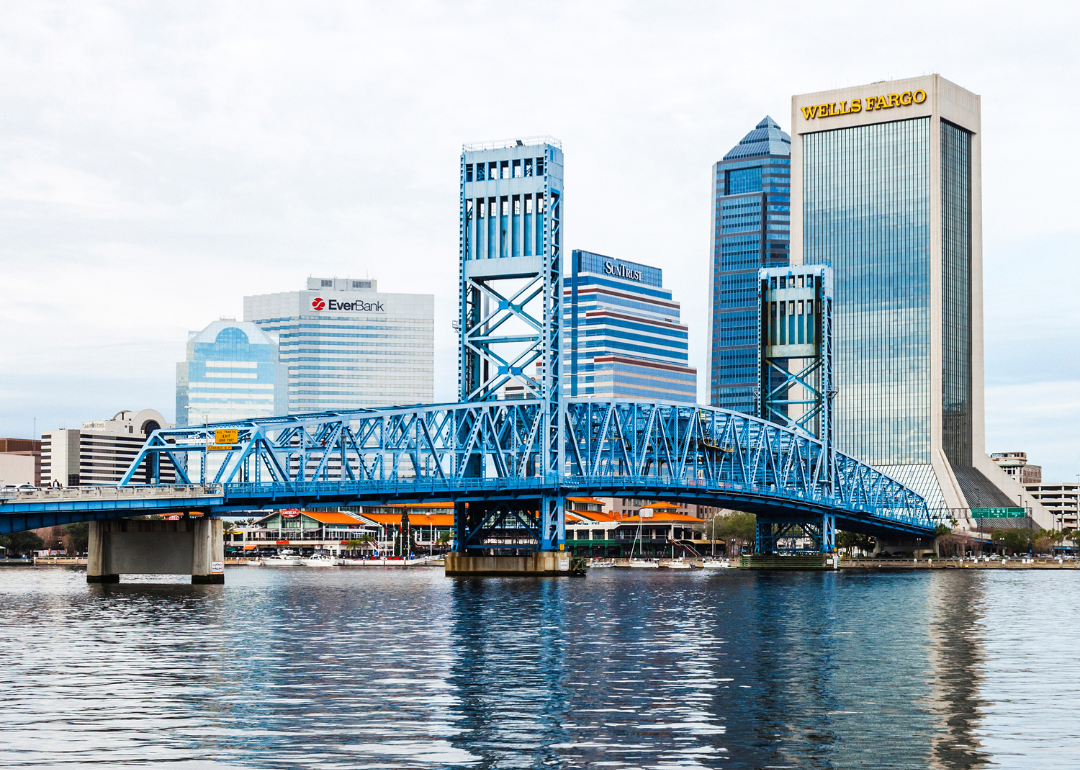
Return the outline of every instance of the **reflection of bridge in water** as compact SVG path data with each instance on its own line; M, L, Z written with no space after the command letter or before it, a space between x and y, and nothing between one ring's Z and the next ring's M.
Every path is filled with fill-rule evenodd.
M117 488L26 493L0 504L0 532L78 521L99 521L165 511L200 511L213 516L238 511L292 507L434 501L454 502L456 539L448 567L473 564L495 571L519 571L524 562L501 561L492 554L520 552L525 539L541 572L564 568L564 514L564 497L579 494L683 501L753 512L758 516L758 552L833 551L836 529L883 536L930 536L933 527L924 500L909 488L832 448L831 291L827 269L808 268L772 293L764 282L766 300L785 304L801 291L817 314L801 316L797 341L793 315L786 348L784 332L761 347L770 373L762 409L773 421L716 408L662 402L567 398L561 385L563 296L562 241L562 150L553 139L466 146L462 155L459 403L290 416L154 431ZM523 217L497 238L495 202L507 196L526 199ZM172 465L180 484L163 487L159 469ZM793 371L786 363L795 355L811 362ZM508 388L525 397L507 401ZM136 534L116 531L114 541Z

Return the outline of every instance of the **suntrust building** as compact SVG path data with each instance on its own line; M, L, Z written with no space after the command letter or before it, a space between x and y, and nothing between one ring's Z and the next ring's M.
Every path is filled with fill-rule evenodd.
M791 190L792 264L830 264L835 278L835 334L836 436L838 449L879 467L924 495L931 507L961 509L1018 505L1022 491L984 453L980 125L980 97L935 75L792 97Z
M432 402L433 396L433 295L378 292L375 279L308 278L306 290L251 296L244 298L244 319L278 337L280 361L288 367L288 410L291 414Z

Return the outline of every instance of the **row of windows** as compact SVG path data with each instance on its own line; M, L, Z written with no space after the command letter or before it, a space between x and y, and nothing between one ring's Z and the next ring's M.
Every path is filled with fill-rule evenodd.
M543 175L545 159L541 157L531 158L486 162L488 163L465 164L465 182L531 177Z

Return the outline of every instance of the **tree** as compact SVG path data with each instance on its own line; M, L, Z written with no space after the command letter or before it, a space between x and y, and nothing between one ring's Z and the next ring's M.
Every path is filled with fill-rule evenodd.
M867 535L839 530L836 535L836 543L837 547L846 551L851 555L855 549L865 553L871 552L875 546L875 542L873 538Z
M37 550L42 548L44 542L37 534L28 531L26 532L18 532L7 535L0 535L0 546L4 547L8 556L18 556L29 555L32 551Z
M1028 553L1031 549L1034 534L1028 529L1014 529L1004 530L996 529L991 534L991 538L1005 553L1010 554Z
M934 531L934 537L940 537L949 535L952 531L951 527L947 525L942 523L935 526Z
M724 541L727 554L732 555L749 547L751 551L756 538L756 515L737 511L727 515L714 517L709 523L707 527L709 538Z
M89 532L89 522L81 522L63 526L65 549L70 553L79 554L88 550Z

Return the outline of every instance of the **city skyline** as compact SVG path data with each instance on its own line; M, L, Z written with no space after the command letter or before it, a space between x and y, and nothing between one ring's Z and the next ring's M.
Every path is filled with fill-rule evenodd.
M403 130L393 116L385 127L323 104L327 128L296 116L272 132L259 131L258 122L304 100L290 80L230 113L207 75L217 72L232 84L254 82L245 62L292 63L295 52L275 55L267 44L281 34L273 24L242 31L234 18L222 18L223 32L188 53L207 70L156 79L135 66L152 49L135 44L122 62L85 55L86 90L129 121L118 121L65 87L54 71L41 72L36 87L9 85L8 97L28 107L2 137L9 146L40 147L6 168L9 243L3 251L9 302L0 319L10 344L4 354L2 433L28 436L36 416L38 431L145 404L166 410L172 402L173 366L181 359L186 332L222 315L241 316L241 295L280 289L309 274L378 276L388 290L436 294L436 400L453 400L455 283L454 166L462 141L545 132L561 136L569 152L567 186L575 202L566 243L645 262L663 252L666 280L681 301L691 336L691 364L704 371L707 309L700 288L707 275L709 166L766 113L783 123L793 94L936 69L983 97L987 368L987 451L1025 450L1050 478L1070 479L1080 468L1080 452L1070 437L1080 420L1071 356L1049 356L1051 335L1066 327L1070 349L1076 345L1073 309L1039 302L1040 274L1074 278L1072 224L1045 220L1029 203L1012 195L1030 177L1070 199L1071 157L1048 168L1026 166L1019 158L1028 123L1043 111L1068 123L1076 107L1050 98L1070 67L1052 59L1053 44L1016 44L1002 60L989 61L971 41L949 41L936 30L920 30L910 47L875 50L857 39L843 59L832 53L805 67L794 67L796 48L777 57L750 89L712 63L689 78L691 60L676 55L695 28L715 29L747 20L688 14L673 19L652 46L675 57L662 83L619 55L611 65L588 59L595 68L623 67L612 93L585 118L577 114L589 87L562 93L542 109L511 93L509 116L502 108L450 109L443 124ZM390 92L355 80L332 86L312 63L319 99L346 87L377 105L389 103ZM49 22L23 10L11 26L42 51L50 51ZM119 49L141 29L105 18L95 34ZM78 135L49 120L45 99L63 103L85 126ZM972 36L981 44L1006 37L1004 27L977 19ZM211 100L188 116L182 94L193 84ZM423 85L415 99L427 109L444 106L435 86ZM1053 76L1030 86L1011 71L1041 66ZM807 28L820 31L839 18L836 7L825 6ZM585 35L589 19L568 20L567 47ZM625 118L618 113L643 91L654 103ZM645 20L628 11L623 35L643 34ZM177 144L164 119L176 119L192 135ZM235 159L209 166L196 160L239 148ZM487 53L475 50L459 63L486 66ZM26 292L41 273L49 277L49 292ZM382 19L389 37L400 42L406 29ZM111 98L103 86L114 79L131 87ZM331 43L327 57L348 62L346 49ZM711 106L687 102L695 93L715 100ZM120 273L130 280L111 283L97 277ZM325 185L296 184L310 177L324 178ZM349 16L342 28L355 31L358 20ZM94 157L120 159L106 169ZM900 30L917 28L896 16ZM1039 221L1034 236L1023 222ZM1014 109L1023 93L1025 112Z

